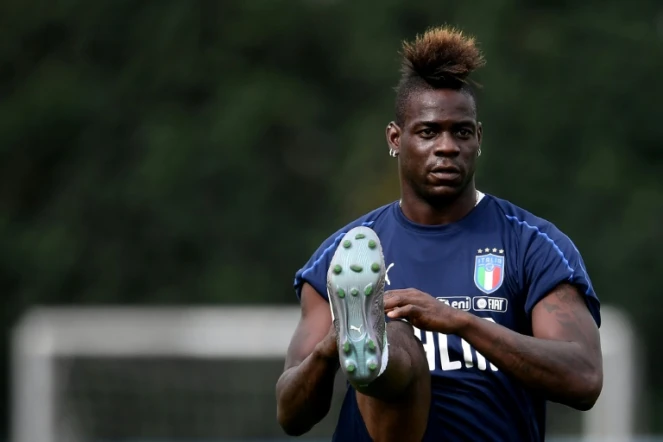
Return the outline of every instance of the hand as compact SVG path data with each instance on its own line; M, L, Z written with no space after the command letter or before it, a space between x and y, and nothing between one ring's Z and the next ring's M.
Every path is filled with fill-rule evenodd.
M338 358L338 351L336 330L333 323L332 323L328 332L325 336L316 346L316 350L320 356L325 358L330 359Z
M389 318L396 319L400 318L405 319L414 326L422 330L434 331L446 334L456 334L465 324L467 317L467 313L449 306L430 295L416 289L411 288L384 292L384 308Z

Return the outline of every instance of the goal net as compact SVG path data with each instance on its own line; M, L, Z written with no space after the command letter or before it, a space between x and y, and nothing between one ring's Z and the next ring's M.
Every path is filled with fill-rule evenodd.
M36 309L28 313L15 329L13 340L13 442L218 442L287 440L276 421L274 386L283 368L283 358L299 317L298 307L258 307L139 309L105 308ZM605 435L629 437L633 433L636 391L632 334L622 315L604 307L602 333L606 367L604 392L597 406L588 414L574 413L563 407L551 407L549 431L555 434L595 436L601 441ZM303 439L310 441L330 440L346 384L338 377L331 414Z

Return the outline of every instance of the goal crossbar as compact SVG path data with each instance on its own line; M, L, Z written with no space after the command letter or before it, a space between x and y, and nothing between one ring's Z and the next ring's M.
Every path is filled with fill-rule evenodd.
M288 306L225 307L124 308L120 307L86 308L35 308L26 313L14 329L12 340L12 442L56 442L56 401L54 379L54 358L64 356L124 357L175 356L189 358L242 359L282 359L299 319L299 308ZM593 410L583 415L583 429L586 440L602 440L606 436L625 440L633 436L637 393L634 341L634 332L626 316L619 310L606 306L602 308L603 324L601 330L605 372L603 393Z

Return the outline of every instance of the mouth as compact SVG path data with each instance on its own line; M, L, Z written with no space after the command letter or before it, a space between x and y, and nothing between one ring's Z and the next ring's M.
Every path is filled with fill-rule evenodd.
M430 175L434 177L437 181L453 181L457 179L460 175L460 170L453 166L439 166L434 168L430 171Z

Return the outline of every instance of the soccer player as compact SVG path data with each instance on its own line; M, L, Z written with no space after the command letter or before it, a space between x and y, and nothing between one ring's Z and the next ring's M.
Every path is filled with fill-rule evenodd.
M285 369L277 384L277 417L286 434L303 435L324 417L329 410L334 376L340 366L349 383L334 436L335 441L543 441L547 399L581 410L591 409L602 389L602 358L598 329L600 322L599 303L579 252L569 238L550 223L506 201L476 190L474 176L481 154L482 126L477 119L477 102L469 75L485 62L473 39L454 29L445 27L432 29L403 46L403 69L396 96L395 119L385 130L390 153L398 162L402 199L364 215L330 236L296 275L295 288L301 303L301 318L287 352Z

